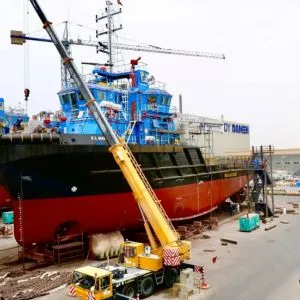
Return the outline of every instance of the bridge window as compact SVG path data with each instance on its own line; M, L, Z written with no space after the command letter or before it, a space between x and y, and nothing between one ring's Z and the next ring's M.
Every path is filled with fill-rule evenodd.
M78 92L78 100L85 100L81 93L82 92Z
M148 109L152 109L156 110L157 108L157 96L148 96L147 100L148 108Z
M141 71L141 82L144 83L148 83L149 79L148 81L149 77L149 73L145 71Z
M69 94L63 94L65 95L61 95L62 106L63 105L69 104Z
M77 103L75 95L75 93L71 93L70 96L71 105L72 109L78 109Z
M170 97L164 96L162 96L162 105L166 105L166 106L170 105Z

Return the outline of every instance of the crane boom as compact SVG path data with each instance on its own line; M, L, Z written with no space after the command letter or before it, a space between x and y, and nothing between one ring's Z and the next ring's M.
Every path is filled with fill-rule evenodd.
M164 54L169 54L186 56L190 56L206 58L223 59L225 59L225 55L221 54L205 52L186 50L175 49L156 47L158 46L145 45L141 45L121 44L123 43L118 44L112 43L112 47L117 49L126 50L140 51L144 52L148 52Z
M218 59L225 59L225 55L223 54L214 53L197 51L185 50L166 48L150 45L138 45L118 43L112 43L112 48L124 50L129 50L143 52L149 52L153 53L166 54L186 56L207 58ZM64 41L64 43L68 43L69 45L88 46L97 48L101 52L108 53L108 44L105 42L100 42L89 40L75 39L69 39ZM27 37L25 33L16 31L11 31L11 39L15 41L18 44L23 44L27 40L46 42L54 42L50 39L40 38L36 37L28 36Z
M86 84L83 80L72 59L69 57L67 52L52 26L51 22L48 21L44 13L36 0L30 0L30 1L41 20L46 30L59 53L64 63L72 78L77 85L86 102L86 104L104 135L110 147L110 151L114 157L130 187L137 202L146 216L162 246L171 246L179 248L182 260L188 258L190 254L190 242L180 241L177 233L167 216L159 201L128 146L122 139L117 137L110 126Z

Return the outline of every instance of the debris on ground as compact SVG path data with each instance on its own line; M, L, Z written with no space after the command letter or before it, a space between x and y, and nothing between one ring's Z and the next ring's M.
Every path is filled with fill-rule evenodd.
M280 221L280 223L285 224L289 224L291 222L285 221Z
M269 227L267 227L266 226L265 231L271 230L272 229L276 227L277 227L277 225L273 225Z
M221 242L229 243L234 244L238 244L238 242L233 240L221 238L221 240L220 238Z
M204 235L200 236L200 239L208 239L211 237L209 235L203 234Z
M7 300L13 299L17 299L21 300L30 299L51 293L51 291L55 290L71 282L71 272L45 271L38 270L33 272L23 274L23 272L12 272L0 273L0 299Z
M213 249L205 249L202 251L207 252L215 252L217 250Z
M223 246L227 246L229 244L225 242L222 242L221 245Z

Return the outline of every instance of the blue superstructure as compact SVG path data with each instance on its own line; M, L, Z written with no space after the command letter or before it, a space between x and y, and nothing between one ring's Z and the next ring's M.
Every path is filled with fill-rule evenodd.
M120 136L124 136L128 143L145 144L156 144L160 145L169 144L179 144L180 138L180 132L176 130L173 120L174 116L174 112L170 107L172 97L165 89L160 87L154 82L154 78L146 70L135 70L133 63L130 71L124 72L109 72L104 68L97 68L92 71L95 76L92 80L88 81L88 85L94 97L98 103L114 131ZM64 117L64 121L60 122L59 129L62 133L69 134L81 134L98 135L97 139L99 144L105 143L104 137L100 138L102 134L92 115L90 115L85 102L77 87L72 87L67 89L62 90L58 93Z

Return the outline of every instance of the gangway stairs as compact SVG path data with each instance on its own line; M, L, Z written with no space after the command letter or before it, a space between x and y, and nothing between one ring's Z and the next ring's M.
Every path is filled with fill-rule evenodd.
M271 167L272 159L272 153L274 152L274 148L271 146L261 146L256 148L252 147L252 155L249 166L253 171L253 186L249 192L249 200L254 204L256 212L263 212L264 216L268 217L273 215L274 209L273 185L272 176L272 165ZM268 200L270 194L268 190L269 188L271 191L271 206Z

